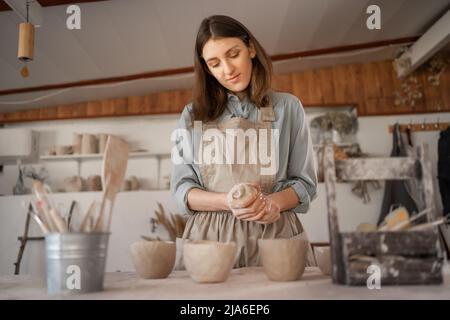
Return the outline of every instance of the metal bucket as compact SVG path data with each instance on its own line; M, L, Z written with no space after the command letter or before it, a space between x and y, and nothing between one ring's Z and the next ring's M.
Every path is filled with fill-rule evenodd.
M47 277L47 286L48 294L73 294L93 292L103 290L103 284L106 261L109 233L54 233L46 235Z

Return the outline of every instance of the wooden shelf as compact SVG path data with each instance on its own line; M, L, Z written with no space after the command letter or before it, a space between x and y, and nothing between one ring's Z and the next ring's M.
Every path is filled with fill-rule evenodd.
M40 161L76 161L77 165L77 172L78 176L81 176L81 166L83 161L92 160L99 160L103 159L103 154L99 153L94 154L82 154L60 155L50 155L40 156ZM168 153L141 152L129 152L129 159L134 158L153 158L157 160L157 183L159 189L161 186L161 160L164 158L170 158L172 154Z
M50 155L40 156L40 160L47 161L73 160L82 161L82 160L99 159L103 159L103 154L98 153L96 154L82 154L60 155ZM129 152L129 158L151 157L160 158L166 157L170 157L170 153L162 153L142 152Z
M333 144L339 147L349 147L359 144L356 142L345 142L341 143L335 143ZM313 144L313 148L320 148L325 146L324 142L319 144Z

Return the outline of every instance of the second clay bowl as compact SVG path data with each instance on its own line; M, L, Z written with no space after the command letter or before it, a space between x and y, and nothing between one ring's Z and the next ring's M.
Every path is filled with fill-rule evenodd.
M302 276L304 272L306 264L306 255L308 246L308 242L306 240L297 238L292 238L290 239L259 239L258 244L262 263L264 271L270 280L279 281L292 281L299 280Z
M221 242L202 240L189 240L184 243L183 252L183 258L185 266L192 279L197 282L204 283L209 283L224 282L228 277L235 261L236 249L236 242Z
M319 247L314 247L314 254L319 268L323 274L328 276L331 275L332 268L330 267L332 266L331 261L331 255L330 246L317 246Z

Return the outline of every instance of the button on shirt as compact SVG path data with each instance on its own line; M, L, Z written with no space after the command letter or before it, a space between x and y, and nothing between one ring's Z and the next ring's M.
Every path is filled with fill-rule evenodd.
M313 148L303 106L297 97L289 93L273 92L272 101L276 120L272 123L273 129L279 129L279 153L278 157L279 165L276 177L276 183L272 192L278 192L291 186L299 197L299 205L290 210L299 213L304 213L308 211L310 202L316 197L317 181L316 167L314 161ZM205 189L202 181L199 166L191 161L185 163L173 165L171 179L171 191L174 196L178 207L183 214L190 214L194 213L187 205L187 194L193 188ZM236 95L228 94L228 100L227 107L217 121L229 119L235 117L240 117L253 122L257 122L257 107L246 97L241 102ZM199 144L200 136L194 136L192 125L192 102L185 107L177 124L177 129L187 129L194 138L194 144ZM198 150L198 145L194 145L193 150ZM177 142L180 141L177 135Z

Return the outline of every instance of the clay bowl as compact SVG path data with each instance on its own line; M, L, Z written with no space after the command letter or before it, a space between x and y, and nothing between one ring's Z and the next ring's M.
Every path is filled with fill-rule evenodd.
M154 241L140 240L130 244L130 251L133 263L137 272L141 278L148 279L153 279L166 278L171 272L174 266L176 253L176 246L174 241Z
M221 242L202 240L188 240L184 243L183 252L183 258L186 269L194 281L201 283L212 283L223 282L227 279L235 261L236 251L236 242Z
M306 240L298 238L292 238L288 239L259 239L258 243L260 255L264 271L270 280L277 281L292 281L299 280L303 274L305 269L308 244Z
M319 268L324 275L331 275L331 255L330 246L316 246L318 247L314 247L314 254Z
M82 191L82 180L80 176L72 176L64 179L64 188L65 192L78 192Z
M65 155L72 154L73 152L73 147L70 145L57 145L59 146L55 146L55 154L58 155Z

